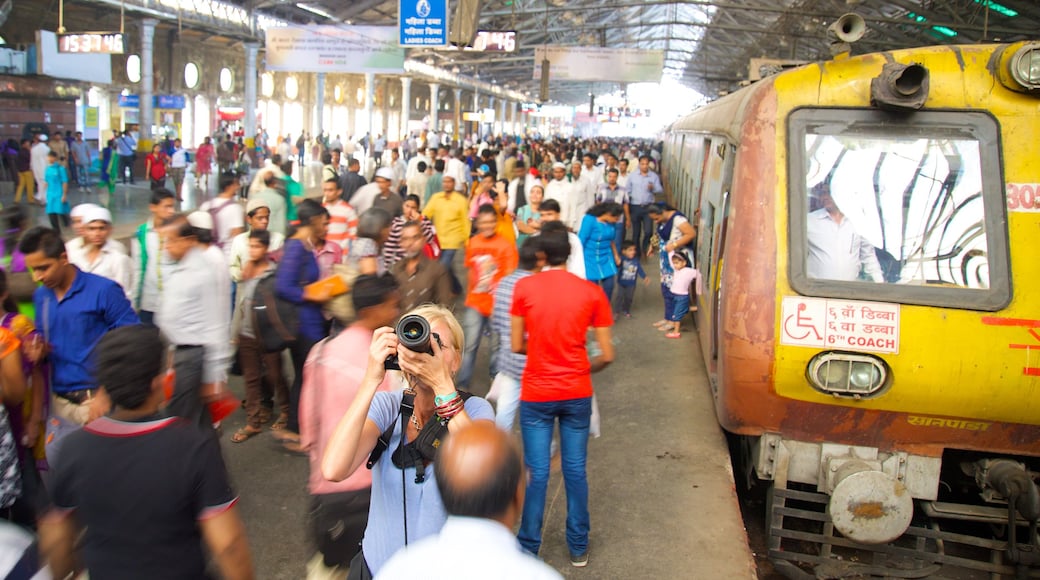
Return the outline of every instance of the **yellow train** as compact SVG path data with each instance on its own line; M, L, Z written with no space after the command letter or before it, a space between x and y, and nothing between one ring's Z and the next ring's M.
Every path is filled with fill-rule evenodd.
M1040 493L1040 262L1031 240L1040 233L1040 42L928 47L837 58L781 72L709 104L676 122L666 134L663 164L674 204L689 217L700 210L696 259L707 289L700 298L699 339L709 369L719 423L741 443L749 479L769 482L769 556L786 575L922 577L953 565L996 576L1040 577Z

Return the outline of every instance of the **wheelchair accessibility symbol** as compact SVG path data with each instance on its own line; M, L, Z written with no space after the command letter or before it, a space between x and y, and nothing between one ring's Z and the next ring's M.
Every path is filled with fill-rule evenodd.
M826 300L795 297L785 297L783 301L781 343L784 344L806 346L824 346L825 342L826 306Z

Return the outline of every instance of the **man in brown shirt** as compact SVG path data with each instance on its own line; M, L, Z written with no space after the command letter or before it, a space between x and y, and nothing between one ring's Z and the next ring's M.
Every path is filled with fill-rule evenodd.
M401 231L400 244L405 256L391 267L391 272L398 282L401 299L401 311L406 312L421 304L432 303L452 308L455 300L449 273L441 263L426 256L423 250L426 242L420 223L413 221L404 225Z

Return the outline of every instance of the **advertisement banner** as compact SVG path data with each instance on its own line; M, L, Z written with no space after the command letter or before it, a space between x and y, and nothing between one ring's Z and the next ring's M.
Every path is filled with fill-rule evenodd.
M644 82L660 82L664 65L664 51L658 50L624 49L574 46L536 46L532 79L541 79L541 64L544 59L550 60L550 79L554 81L608 81L629 83Z
M398 46L398 30L394 27L364 26L323 26L315 25L302 27L274 27L266 30L266 70L273 71L315 73L363 73L392 74L404 72L404 50Z

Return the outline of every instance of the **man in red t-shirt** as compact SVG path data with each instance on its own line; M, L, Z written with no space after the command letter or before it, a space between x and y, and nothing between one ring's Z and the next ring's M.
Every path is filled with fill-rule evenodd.
M483 204L478 210L476 221L477 234L467 241L465 256L465 265L468 270L468 290L465 302L466 309L461 318L465 339L465 346L462 365L457 380L459 388L468 389L473 373L478 348L484 332L490 329L490 319L493 307L494 294L500 280L515 270L518 263L518 251L515 243L496 233L498 216L493 204ZM490 377L497 373L496 359L497 337L493 336L490 365Z
M146 173L150 180L151 189L153 191L164 188L167 174L168 157L162 151L160 145L154 145L151 152L146 157Z
M540 548L546 491L549 478L550 448L555 421L559 419L561 461L568 506L566 536L572 564L580 568L587 564L589 524L586 460L593 392L590 374L604 369L615 358L610 329L613 323L609 301L597 285L567 272L566 265L571 248L565 226L560 222L544 223L537 245L548 263L548 270L520 280L516 284L511 311L511 345L514 352L527 354L527 362L521 380L520 420L525 462L530 472L518 539L525 550L537 555ZM602 353L590 361L586 349L586 334L591 326Z

